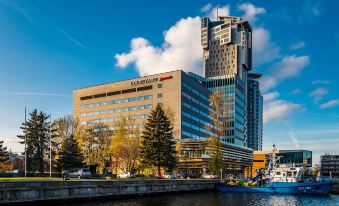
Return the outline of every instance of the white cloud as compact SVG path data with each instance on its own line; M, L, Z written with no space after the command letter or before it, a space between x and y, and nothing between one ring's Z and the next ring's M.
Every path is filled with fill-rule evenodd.
M280 48L276 45L276 43L271 41L270 33L265 29L265 28L262 27L258 28L254 28L253 31L252 36L253 40L252 44L253 52L253 61L254 67L257 67L262 64L270 62L279 57Z
M208 12L213 8L211 7L213 7L211 3L209 3L205 5L201 8L201 12L207 13Z
M312 81L312 84L328 84L332 83L328 80L316 80Z
M274 88L278 83L276 79L267 75L263 77L260 80L260 89L262 92L266 92L272 88Z
M137 71L142 75L154 74L179 69L186 71L191 71L200 74L202 73L201 69L202 59L202 49L200 43L200 17L188 17L179 21L168 30L164 32L164 44L160 47L155 47L147 40L141 37L132 39L131 44L131 49L129 53L115 54L116 61L116 65L121 68L125 68L130 64L135 64Z
M293 77L298 76L303 68L309 64L309 57L307 56L301 56L297 57L294 55L290 56L287 56L282 59L279 63L273 65L270 69L270 71L275 78L279 80L284 80Z
M214 7L213 7L211 3L207 4L203 7L202 7L201 11L213 21L217 20L217 14L218 12L218 16L230 16L230 8L231 8L229 4L222 6L218 5Z
M286 118L294 111L302 108L302 105L282 100L276 99L281 95L277 92L270 92L272 93L267 93L263 95L264 100L263 119L264 123L277 121L282 120Z
M301 91L301 89L297 88L295 89L294 89L287 94L291 95L295 95L300 93Z
M264 123L270 122L273 121L278 121L283 119L289 116L294 111L301 108L303 106L299 104L296 104L282 100L272 100L274 101L270 101L264 105L264 112L263 119Z
M321 104L320 105L319 107L323 109L328 108L334 107L339 105L339 99L334 99L336 100L331 100L325 103Z
M309 64L309 57L307 56L298 56L292 55L294 56L286 56L279 62L273 65L269 70L268 74L261 79L261 88L263 92L265 92L273 88L278 85L278 83L285 80L299 75L301 70L306 66Z
M314 99L312 100L316 103L320 101L323 97L324 96L329 92L327 88L325 87L322 87L318 88L314 90L311 93L310 92L308 96Z
M188 17L179 21L167 31L164 32L164 43L159 47L153 45L148 40L141 37L135 38L131 40L131 50L127 53L116 54L115 57L117 67L124 68L130 65L134 64L137 70L141 75L152 74L171 70L180 69L187 71L192 71L201 74L202 56L202 49L200 43L200 17ZM280 48L270 39L270 33L263 27L253 28L253 60L254 68L264 63L267 63L279 57ZM206 4L201 10L214 21L216 18L216 10L218 7L218 12L220 16L226 16L230 15L230 5L218 6L214 7L210 4ZM257 15L266 12L263 8L256 7L251 4L241 4L238 8L245 12L244 17L251 18L253 22Z
M324 11L324 7L322 1L320 0L305 0L301 6L301 8L298 12L299 15L295 17L299 22L300 23L306 23L304 22L312 23L314 22L316 17L320 16L323 11Z
M301 41L299 42L298 42L291 44L289 49L292 50L297 50L305 47L306 46L305 42Z
M263 98L265 102L274 100L275 99L278 97L279 97L280 94L277 92L270 92L272 93L267 93L263 95Z
M243 3L238 6L238 10L242 11L246 14L243 15L243 18L247 20L252 24L254 25L257 19L257 17L255 17L259 14L263 14L267 12L266 11L264 8L254 6L253 4L249 3Z
M279 57L280 48L276 44L276 43L271 41L271 39L269 31L263 27L257 27L255 24L257 19L257 15L266 13L266 10L264 8L258 7L250 3L244 3L239 5L238 6L238 10L244 12L244 15L242 15L243 20L247 20L251 23L252 29L252 37L253 43L252 41L253 55L253 67L257 67L265 63L270 62Z

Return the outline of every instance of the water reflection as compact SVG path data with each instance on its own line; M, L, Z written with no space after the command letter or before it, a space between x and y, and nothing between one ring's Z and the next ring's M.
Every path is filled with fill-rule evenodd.
M312 195L284 195L260 194L230 193L208 192L200 192L198 193L172 194L153 196L144 196L111 200L86 202L70 203L63 205L84 206L159 206L234 206L242 206L249 205L260 206L264 205L271 206L301 206L305 205L309 206L339 206L339 196L337 195L322 196Z

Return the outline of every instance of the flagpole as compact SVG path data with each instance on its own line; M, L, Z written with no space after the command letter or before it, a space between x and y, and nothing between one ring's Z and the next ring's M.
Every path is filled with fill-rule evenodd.
M49 150L50 156L50 179L52 176L52 159L51 146L52 146L51 143L51 135L52 137L51 130L52 125L51 118L51 112L50 114L50 140L49 145L50 143L49 147L50 151Z
M27 177L27 155L26 142L26 138L27 134L26 127L27 122L26 121L26 106L25 109L25 128L24 132L25 138L25 159L24 163L25 173L25 177Z

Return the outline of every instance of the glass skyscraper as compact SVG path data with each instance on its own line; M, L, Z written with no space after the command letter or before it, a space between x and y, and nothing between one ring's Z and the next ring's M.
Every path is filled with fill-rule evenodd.
M260 91L260 84L258 80L261 76L261 74L253 73L249 73L248 78L248 95L247 102L248 108L247 112L248 116L247 121L247 145L248 147L253 149L254 150L262 150L263 125L263 98Z
M213 92L217 90L222 94L225 100L225 106L228 111L228 122L224 122L228 128L222 140L235 146L247 148L248 138L248 132L247 125L248 117L247 113L248 89L248 73L252 68L252 29L248 22L239 17L223 17L219 16L217 20L212 21L207 17L202 18L201 23L201 43L203 50L203 55L204 63L203 63L206 86L209 90Z

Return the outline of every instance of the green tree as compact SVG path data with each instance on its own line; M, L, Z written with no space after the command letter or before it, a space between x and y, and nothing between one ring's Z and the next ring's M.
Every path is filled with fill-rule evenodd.
M7 150L7 147L3 147L3 141L0 141L0 171L2 171L11 170L13 166L9 158L9 154Z
M26 136L26 148L27 154L23 153L23 155L28 155L26 156L27 162L27 171L38 171L42 174L44 172L45 160L49 158L50 137L55 131L53 124L51 124L49 120L50 116L36 109L34 109L30 114L29 112L29 117L26 123L22 123L22 127L20 127L23 131L24 135L18 135L17 137L21 140L20 143L25 144L25 134ZM53 141L54 135L51 136Z
M141 160L141 164L147 167L152 166L156 167L158 172L159 178L161 175L161 168L168 170L172 170L175 166L176 162L175 153L175 142L173 139L173 127L171 127L171 123L160 104L159 103L153 111L152 109L150 116L147 120L145 127L141 136L140 155Z
M111 151L112 157L117 167L124 172L131 172L137 169L137 163L139 159L140 134L139 128L134 128L135 123L134 119L122 117L120 121L116 122L115 126L115 130L112 137L111 146Z
M57 152L57 154L55 158L55 164L58 171L60 171L63 169L68 169L76 167L80 167L83 166L84 159L78 142L72 134L71 135L65 138Z
M226 129L228 112L225 108L224 100L220 92L216 90L210 97L210 103L209 105L210 109L209 114L212 120L212 124L205 124L205 128L214 134L207 139L207 150L210 156L209 163L209 170L214 174L218 174L220 169L224 167L221 148L220 150L221 144L220 139L224 138Z

